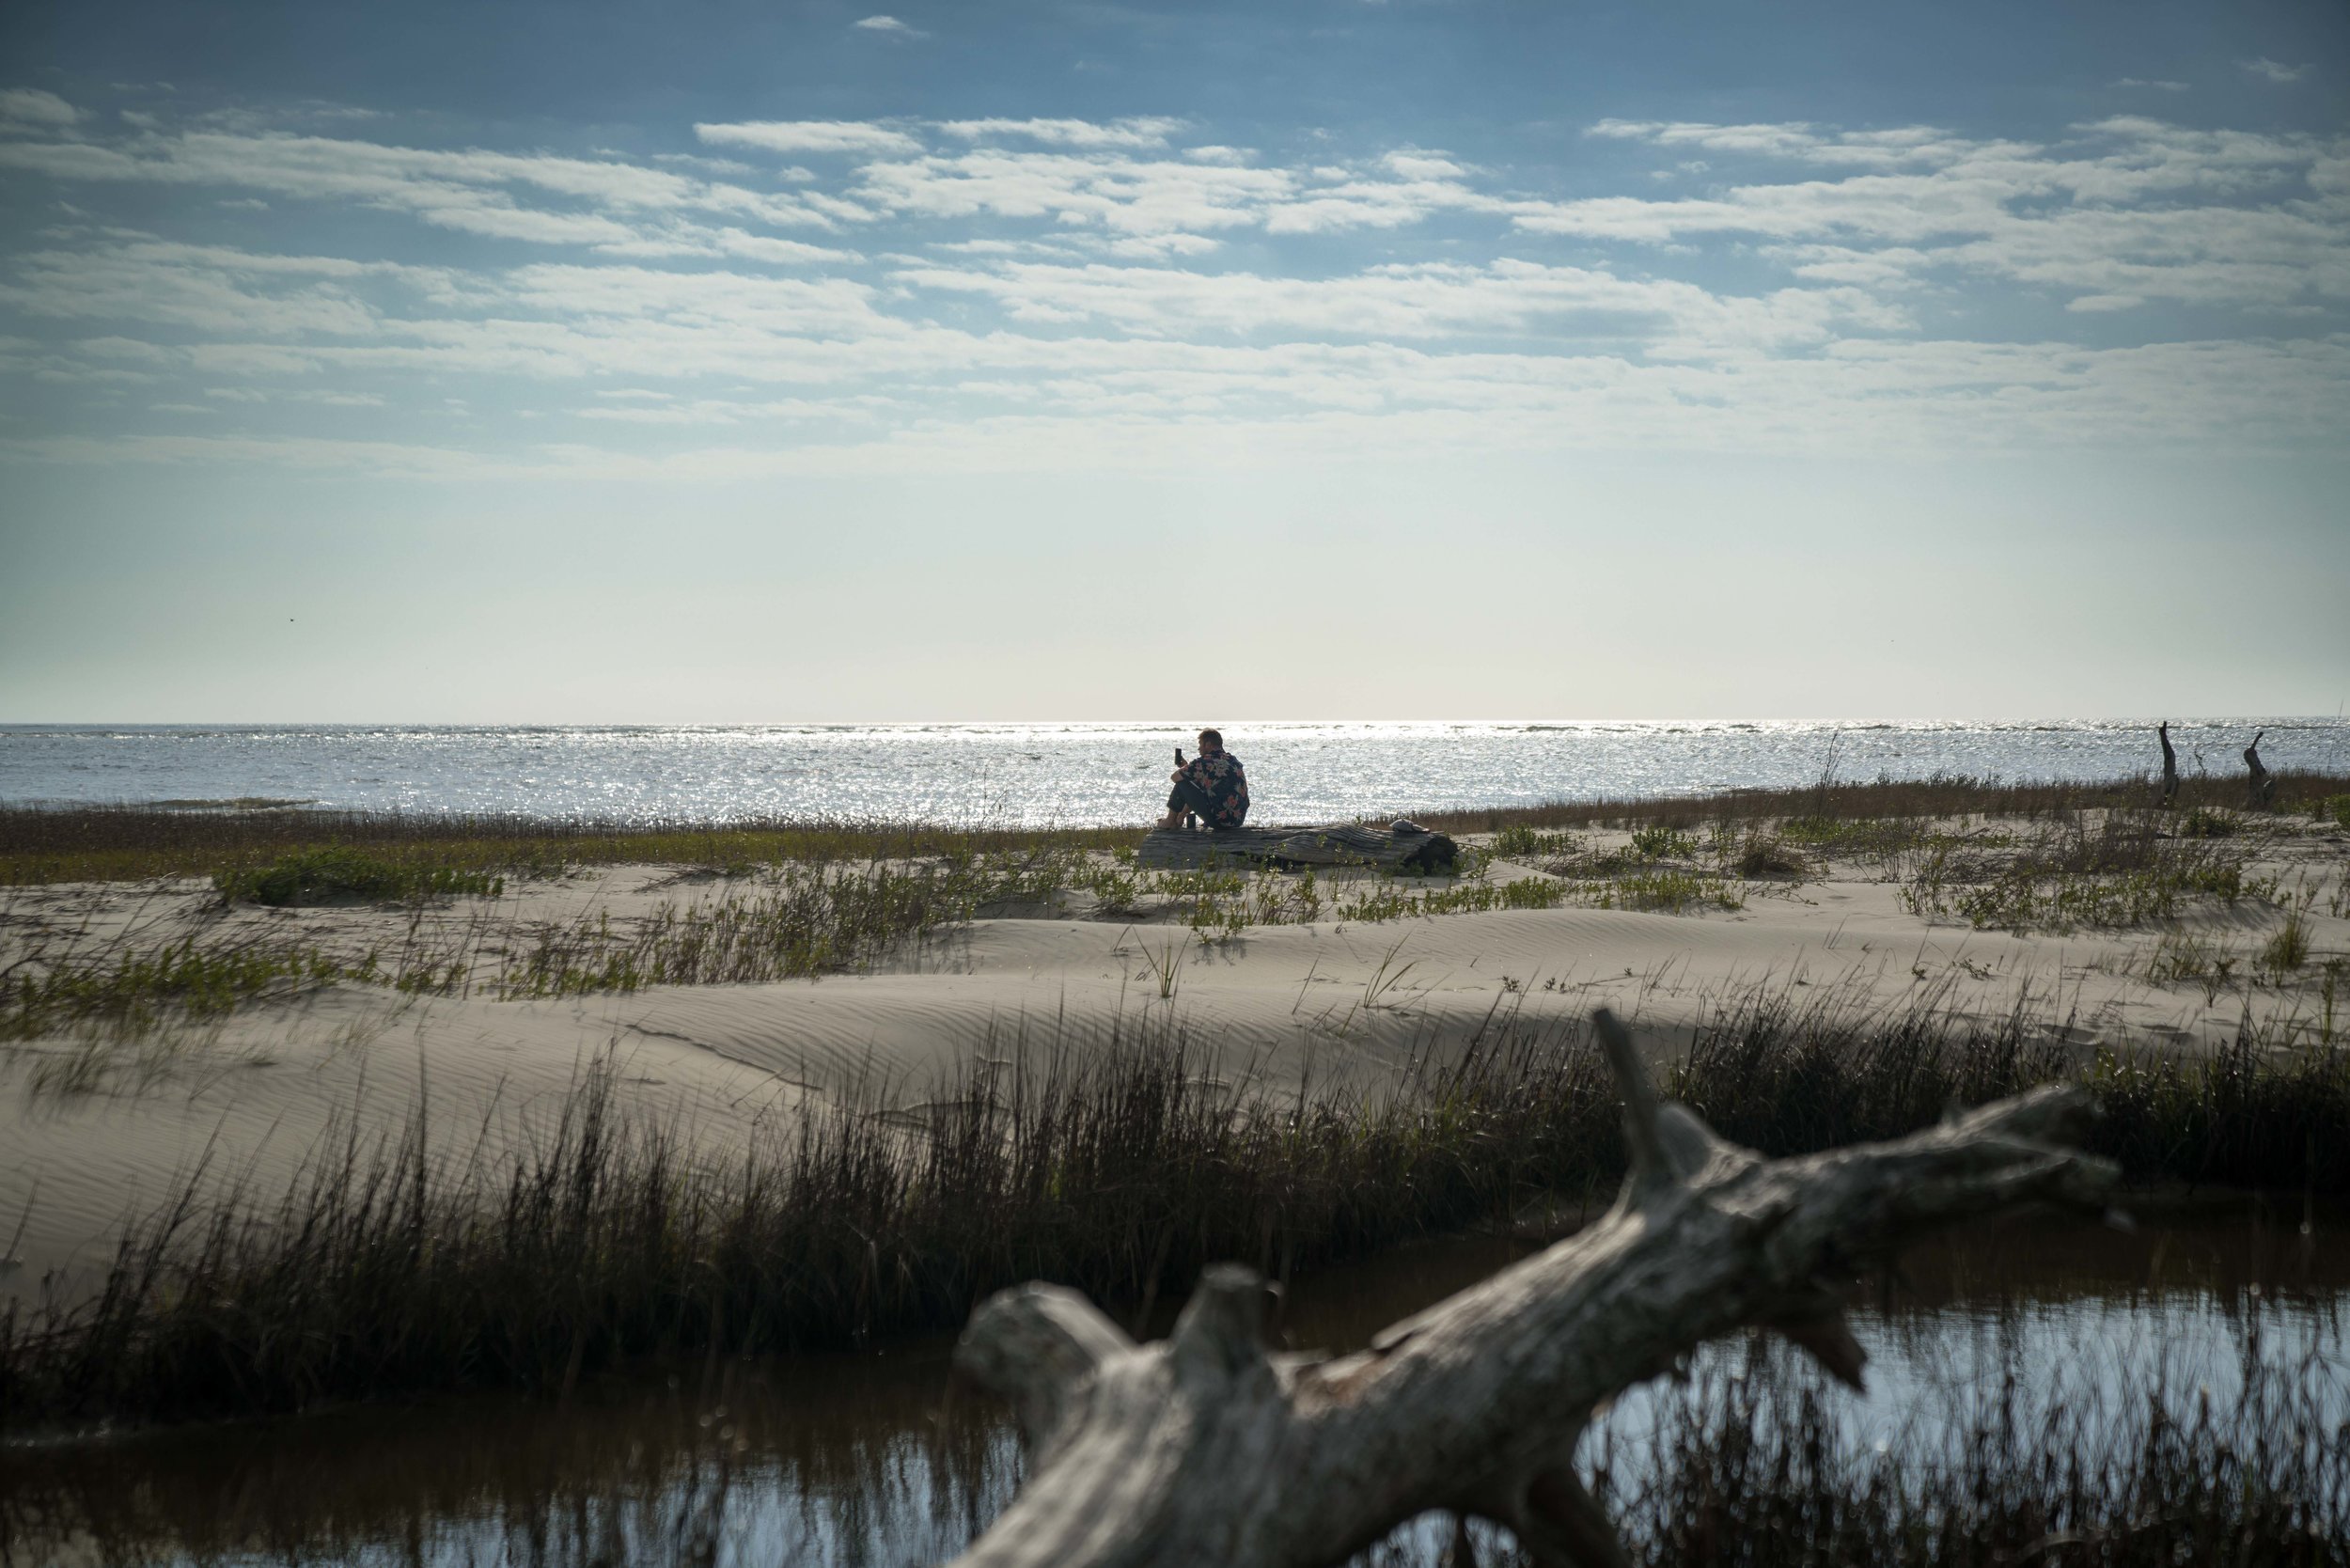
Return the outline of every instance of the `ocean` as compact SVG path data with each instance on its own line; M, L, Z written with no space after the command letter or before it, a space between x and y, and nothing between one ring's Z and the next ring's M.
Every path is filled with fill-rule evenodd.
M774 816L1035 825L1140 823L1162 808L1174 746L1192 746L1192 724L1138 722L677 727L345 725L185 726L22 725L0 727L0 804L164 803L192 807L255 801L427 813L516 813L551 819L724 821ZM1224 722L1228 747L1246 762L1259 822L1301 822L1548 800L1809 785L1831 769L1841 781L1955 774L2006 780L2107 779L2159 768L2151 719L2021 722ZM2350 771L2350 724L2342 717L2174 720L2183 772L2240 776L2242 749L2261 729L2266 765Z

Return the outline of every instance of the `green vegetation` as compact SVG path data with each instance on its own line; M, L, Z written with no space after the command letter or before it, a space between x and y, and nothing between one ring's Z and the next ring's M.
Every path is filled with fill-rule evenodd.
M0 886L34 886L72 881L118 881L167 877L239 878L287 859L331 850L356 850L384 864L440 871L551 878L578 868L623 863L695 866L726 875L788 863L860 863L988 854L1131 848L1140 830L968 828L919 823L762 820L728 823L559 822L515 816L423 816L394 812L291 809L202 811L137 807L48 808L0 806Z
M1560 832L1543 832L1521 823L1514 823L1501 828L1494 837L1490 851L1496 856L1511 859L1526 859L1579 854L1587 847L1584 838L1575 834Z
M111 950L81 963L71 949L45 954L47 963L17 963L0 987L0 1041L22 1040L77 1027L95 1027L118 1038L137 1039L176 1019L218 1017L256 998L285 995L341 979L345 969L308 946L249 940L205 947L190 937L150 949Z
M1744 893L1722 879L1670 869L1617 877L1613 880L1584 885L1584 901L1601 908L1681 913L1699 906L1732 910L1744 907Z
M2335 824L2350 830L2350 792L2326 796L2311 813L2321 820L2331 820Z
M1799 877L1808 872L1809 865L1802 854L1786 842L1784 836L1753 823L1748 825L1743 835L1722 834L1716 840L1725 868L1747 879Z
M446 865L392 860L350 847L334 847L292 854L262 868L217 871L212 882L224 900L283 906L352 902L400 902L462 895L494 896L503 891L504 878L481 871L463 870Z
M2158 791L2148 775L2089 782L2012 782L1956 775L1938 775L1924 779L1825 783L1782 789L1744 789L1706 794L1560 800L1532 806L1415 812L1415 821L1449 834L1658 824L1676 829L1702 821L1780 823L1790 838L1833 833L1835 823L1954 821L1976 817L2015 818L2029 821L2096 810L2146 808ZM2274 771L2276 810L2306 812L2350 787L2350 775L2288 769ZM2244 802L2243 776L2184 778L2176 808L2184 814L2201 806L2232 810Z
M1696 841L1687 835L1661 823L1650 823L1637 828L1632 832L1630 845L1631 853L1639 858L1649 860L1686 857L1697 853Z
M880 863L858 867L783 865L756 890L698 905L664 904L648 918L616 930L604 915L584 916L568 927L543 930L523 953L496 971L489 982L500 996L562 996L666 984L741 983L795 978L866 966L924 933L971 919L992 904L1047 899L1069 878L1067 858L1047 853L962 856L904 866Z
M253 1412L433 1389L497 1386L555 1389L638 1354L747 1353L856 1343L881 1335L953 1326L987 1290L1038 1277L1126 1303L1181 1290L1207 1261L1242 1258L1277 1276L1500 1215L1548 1191L1603 1201L1622 1168L1617 1096L1584 1025L1495 1019L1465 1042L1433 1041L1399 1092L1374 1098L1318 1090L1305 1103L1216 1076L1214 1062L1161 1012L1105 1051L1018 1041L984 1053L1004 1059L918 1107L919 1126L851 1109L816 1111L718 1165L700 1160L674 1128L628 1121L604 1068L587 1076L556 1127L500 1166L433 1158L421 1127L387 1145L349 1138L323 1150L290 1193L256 1206L193 1186L124 1244L93 1301L0 1308L0 1419L8 1423ZM1731 1137L1776 1155L1903 1133L1966 1104L2081 1074L2024 1009L1996 1025L1951 1018L1925 1005L1890 1016L1758 992L1705 1016L1666 1084ZM2207 1061L2103 1056L2085 1075L2107 1109L2092 1143L2133 1175L2336 1194L2350 1192L2350 1058L2249 1037Z
M1932 835L1920 841L1903 897L1916 915L1962 917L1979 929L2068 929L2079 926L2119 928L2174 918L2192 899L2208 898L2225 902L2274 901L2277 882L2248 870L2248 850L2209 838L2176 837L2166 832L2164 813L2143 810L2104 812L2094 823L2084 813L2046 819L2034 835L1996 847L1950 835Z

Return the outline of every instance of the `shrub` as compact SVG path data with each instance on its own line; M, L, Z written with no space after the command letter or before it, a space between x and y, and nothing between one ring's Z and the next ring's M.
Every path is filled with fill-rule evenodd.
M404 865L344 846L292 854L258 870L227 870L215 873L213 884L225 900L284 906L358 901L384 902L461 894L494 895L503 890L503 878L438 865Z
M1696 842L1687 835L1662 824L1651 824L1636 829L1631 836L1630 847L1637 855L1648 859L1685 856L1695 852Z
M1751 878L1801 876L1808 868L1804 856L1777 835L1749 830L1735 855L1732 863L1741 877Z

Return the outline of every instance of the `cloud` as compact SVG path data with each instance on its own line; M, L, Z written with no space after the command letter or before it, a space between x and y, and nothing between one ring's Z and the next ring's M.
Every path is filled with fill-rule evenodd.
M44 127L68 127L79 122L82 114L61 97L44 90L32 88L0 89L0 119Z
M706 144L743 147L790 153L839 153L853 155L896 156L919 153L923 145L913 135L874 123L846 121L791 121L780 122L697 123L694 128L697 137Z
M979 148L964 153L865 165L853 194L863 204L888 212L936 219L991 216L1049 220L1058 225L1101 227L1120 235L1222 229L1257 224L1269 205L1291 195L1296 184L1289 171L1106 155Z
M1936 447L2113 441L2216 446L2326 444L2350 421L2350 137L2187 128L2121 115L2028 143L1940 127L1603 120L1613 186L1514 164L1505 178L1435 148L1319 145L1309 157L1235 151L1210 128L1167 118L744 122L696 126L702 143L808 159L791 186L717 158L421 148L278 131L250 113L230 123L26 125L0 142L0 166L68 188L76 209L0 241L0 379L29 387L8 450L37 461L270 463L451 478L560 471L672 481L725 475L1288 461L1341 453L1659 445L1773 449L1827 443ZM221 203L266 198L272 235L364 233L307 213L387 212L436 230L426 267L338 254L322 239L279 252L211 243ZM374 409L368 429L433 438L333 444L275 428L294 403ZM1643 160L1722 182L1679 199L1646 180ZM470 400L462 446L444 443L452 392ZM186 188L186 203L119 197L133 183ZM548 447L543 433L570 416L598 440ZM163 405L213 408L202 438Z
M2290 84L2302 80L2313 68L2310 65L2290 66L2264 56L2238 62L2240 70L2276 84Z
M2299 178L2324 193L2350 149L2317 137L2186 129L2132 116L2077 127L2078 140L2065 149L1949 138L1938 133L1876 133L1875 144L1919 149L1919 167L1856 172L1842 179L1748 183L1690 200L1610 196L1514 207L1512 221L1527 231L1653 245L1741 234L1774 243L1800 275L1842 281L1970 273L2103 298L2092 308L2111 308L2125 296L2277 310L2350 296L2350 201L2281 199ZM1807 151L1824 140L1810 126L1788 126L1777 136L1759 127L1737 127L1739 142ZM1684 144L1721 128L1609 124L1606 133Z
M852 24L852 28L870 33L910 39L929 37L926 33L894 17L883 13L866 17Z
M67 141L0 141L0 165L68 180L226 186L315 201L343 200L384 210L407 212L438 227L545 243L622 243L634 235L627 221L641 215L696 212L754 220L770 225L834 228L836 216L802 199L613 159L581 159L545 154L408 148L358 140L279 133L190 131L175 134L141 133L114 145Z
M1024 139L1055 146L1089 149L1136 149L1163 147L1170 136L1184 128L1186 121L1167 118L1141 117L1101 122L1066 118L991 118L942 121L937 128L946 133L964 140Z
M2121 78L2109 85L2116 88L2145 89L2170 92L2185 92L2190 90L2189 84L2176 81L2154 79Z
M1807 122L1722 125L1700 122L1641 121L1608 118L1591 125L1586 134L1612 139L1643 141L1666 148L1698 148L1722 154L1782 158L1819 164L1889 168L1939 163L1971 145L1943 131L1927 127L1903 127L1864 131L1824 130Z

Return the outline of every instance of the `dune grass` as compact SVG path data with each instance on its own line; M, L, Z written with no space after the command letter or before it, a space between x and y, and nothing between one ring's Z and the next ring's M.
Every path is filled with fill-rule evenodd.
M1065 1281L1108 1302L1149 1305L1220 1258L1246 1260L1277 1278L1420 1236L1506 1218L1538 1197L1603 1204L1623 1164L1615 1095L1584 1026L1494 1017L1469 1041L1431 1042L1401 1089L1373 1096L1307 1086L1302 1098L1270 1092L1158 1014L1118 1039L1058 1046L1014 1040L989 1046L965 1078L899 1115L825 1109L791 1121L717 1166L697 1161L677 1130L630 1121L606 1067L587 1074L554 1127L505 1163L436 1161L424 1126L379 1142L341 1138L283 1196L221 1195L199 1181L124 1241L94 1298L0 1311L0 1421L8 1425L251 1413L430 1390L503 1386L558 1391L586 1372L647 1354L713 1355L837 1346L958 1324L986 1292L1027 1278ZM2093 1143L2136 1177L2337 1194L2350 1191L2350 1061L2338 1050L2278 1054L2255 1039L2204 1062L2104 1056L2083 1074L2023 1006L1998 1024L1957 1021L1923 1005L1892 1016L1758 992L1708 1014L1666 1083L1730 1136L1776 1155L1914 1130L1945 1110L2048 1080L2086 1076L2108 1106Z
M861 862L1034 850L1106 851L1136 842L1142 827L1029 828L770 818L731 822L550 820L512 814L431 814L241 805L216 810L119 805L64 808L0 806L0 886L245 874L288 856L337 848L360 849L392 865L472 873L548 876L574 868L620 863L679 864L738 871L789 862ZM2091 782L2008 781L1952 775L1912 780L1825 783L1796 788L1560 800L1528 806L1413 812L1416 821L1448 833L1557 834L1558 830L1607 824L1684 831L1713 823L1782 823L1787 839L1826 841L1862 831L1860 824L1995 816L2029 819L2150 804L2156 791L2146 775ZM2350 775L2287 769L2275 773L2274 812L2350 825ZM2241 778L2190 776L2169 814L2185 823L2234 822L2244 817ZM1572 853L1569 845L1504 839L1499 852L1513 857Z
M395 860L349 846L297 851L261 866L214 871L213 885L226 902L244 902L280 907L349 902L388 902L467 896L494 897L503 890L504 879L485 871L461 870L446 864Z
M1825 783L1787 788L1561 800L1527 806L1416 812L1415 821L1446 833L1497 833L1515 828L1537 832L1605 825L1688 829L1716 822L1780 822L1794 830L1834 834L1838 823L1996 817L2035 819L2082 811L2147 807L2159 792L2146 774L2096 781L2011 781L1960 775L1937 775L1923 779ZM2350 786L2350 775L2309 770L2278 770L2273 811L2326 819L2329 799ZM2171 812L2184 818L2197 809L2238 815L2245 802L2245 782L2241 776L2185 778Z
M623 863L697 866L723 873L790 863L852 863L1047 850L1103 849L1137 840L1140 829L1034 829L965 827L913 823L756 819L731 823L562 821L515 815L437 815L366 810L276 809L179 810L128 805L60 808L0 806L0 886L183 877L243 879L284 860L333 851L361 851L374 863L409 872L553 877L572 869Z

